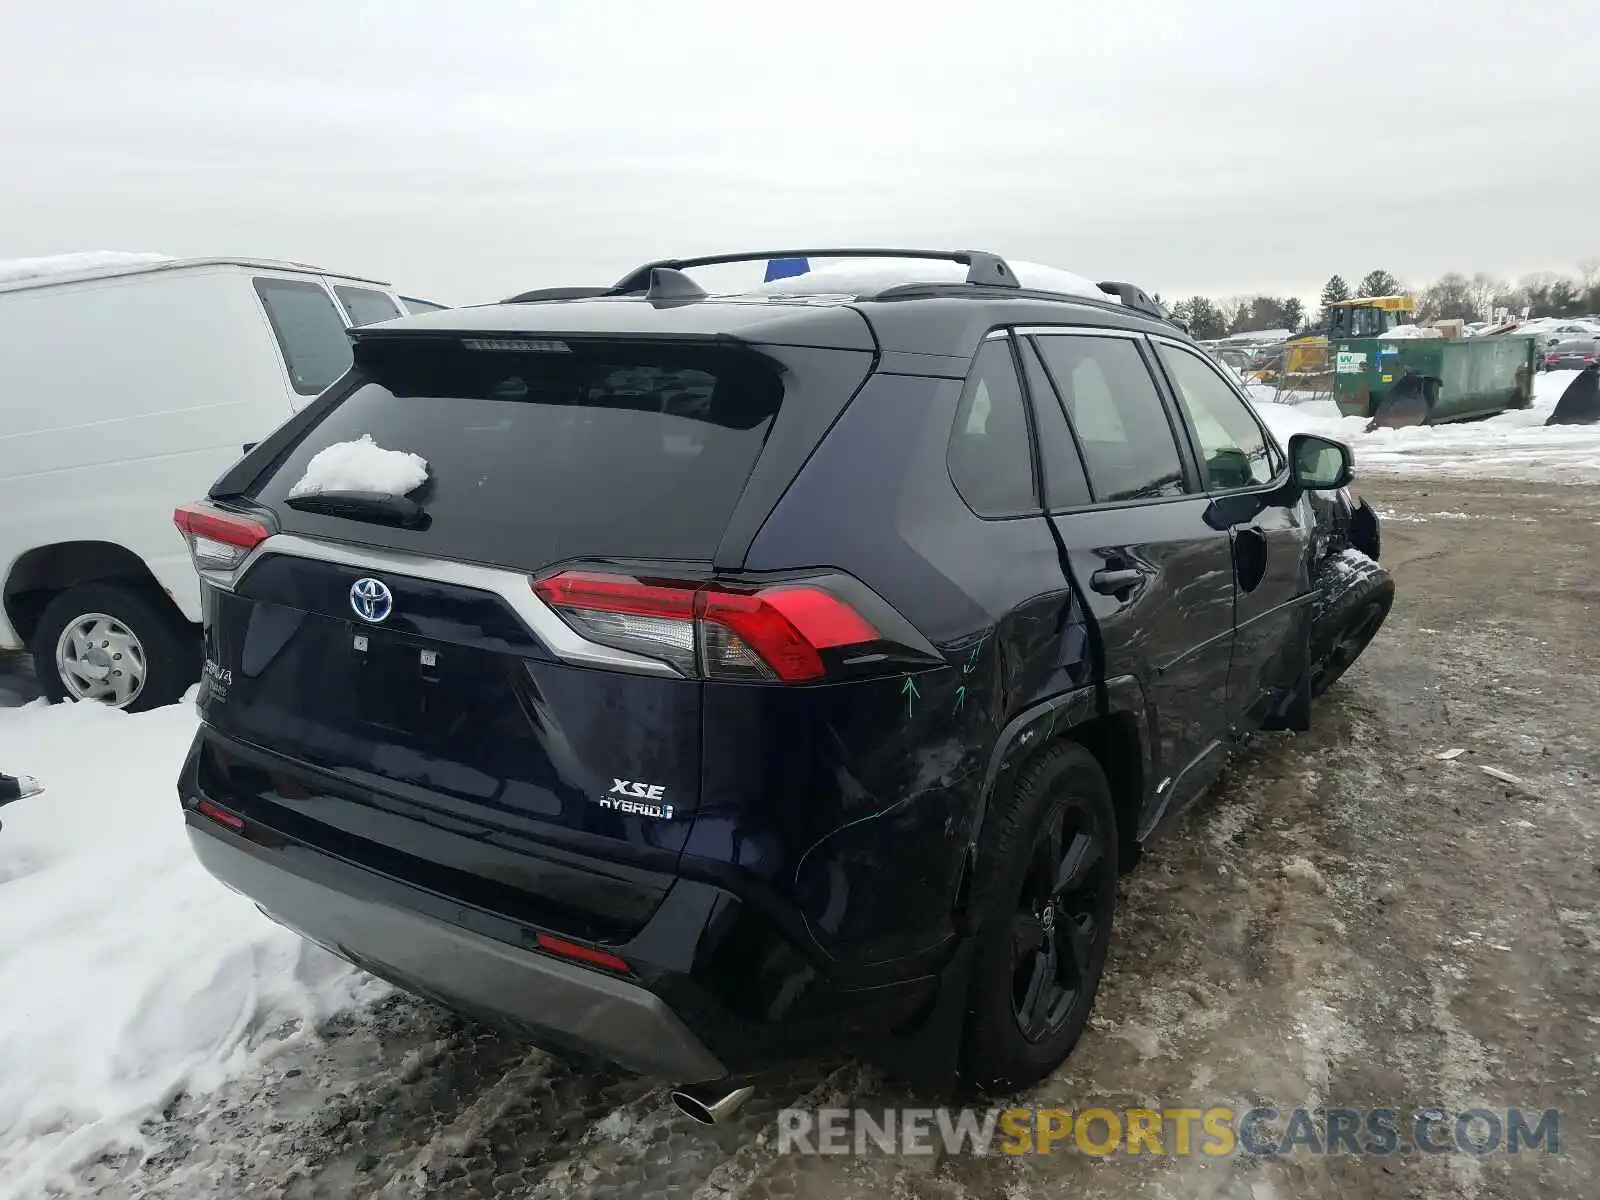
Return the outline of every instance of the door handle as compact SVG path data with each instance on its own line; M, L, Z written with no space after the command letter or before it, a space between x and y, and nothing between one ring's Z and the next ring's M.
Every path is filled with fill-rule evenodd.
M1126 569L1104 569L1094 572L1090 578L1090 587L1099 593L1117 596L1120 600L1121 594L1136 586L1146 577L1147 572L1136 568Z

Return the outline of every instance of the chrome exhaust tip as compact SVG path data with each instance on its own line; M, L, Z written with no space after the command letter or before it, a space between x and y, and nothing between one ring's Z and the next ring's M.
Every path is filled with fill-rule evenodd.
M678 1110L700 1125L710 1126L723 1122L733 1116L754 1094L754 1087L748 1085L723 1093L713 1088L699 1087L676 1089L670 1093L670 1098Z

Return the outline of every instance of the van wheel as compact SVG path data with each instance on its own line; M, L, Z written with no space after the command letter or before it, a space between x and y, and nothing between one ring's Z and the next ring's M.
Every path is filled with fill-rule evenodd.
M1116 821L1109 786L1096 759L1080 745L1062 742L1041 754L1019 777L1006 810L997 813L981 861L992 864L978 900L981 905L963 1048L963 1075L982 1090L1003 1092L1031 1086L1054 1071L1075 1046L1087 1022L1109 947L1118 878Z
M33 637L32 654L41 691L52 703L67 699L97 701L130 711L142 711L176 701L198 677L198 643L192 632L140 592L120 583L88 583L60 593L47 605Z

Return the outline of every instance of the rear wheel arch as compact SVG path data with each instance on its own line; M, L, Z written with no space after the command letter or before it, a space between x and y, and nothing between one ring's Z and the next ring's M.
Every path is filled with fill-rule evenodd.
M1137 860L1139 830L1147 803L1148 782L1151 777L1151 740L1146 724L1143 690L1132 676L1108 681L1103 687L1092 685L1064 693L1026 709L1004 727L993 751L969 834L967 860L957 901L958 928L970 928L973 894L986 866L979 854L986 823L1004 806L1003 799L1029 764L1052 747L1067 741L1081 745L1096 758L1110 785L1118 828L1119 860L1126 868Z
M21 642L31 643L43 613L55 596L82 584L97 582L118 582L130 586L162 607L174 620L187 623L180 610L140 556L118 543L86 540L56 543L29 549L13 563L4 583L3 600L6 615Z

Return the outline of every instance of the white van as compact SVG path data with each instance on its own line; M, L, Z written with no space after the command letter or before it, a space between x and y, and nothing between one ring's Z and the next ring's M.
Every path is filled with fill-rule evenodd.
M176 700L200 672L198 584L184 540L172 524L173 507L202 494L239 455L342 375L352 360L346 329L442 305L404 301L386 284L291 263L242 259L147 260L154 256L68 256L55 260L23 260L23 270L0 270L0 648L29 648L46 698L96 699L135 711Z

